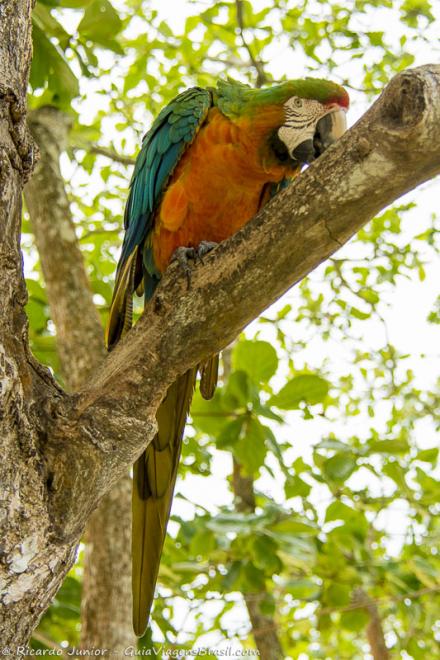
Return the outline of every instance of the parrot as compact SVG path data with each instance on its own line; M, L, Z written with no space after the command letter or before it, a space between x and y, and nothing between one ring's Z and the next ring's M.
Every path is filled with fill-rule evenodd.
M348 91L334 82L311 78L286 81L258 89L231 79L219 80L215 88L192 87L182 92L162 109L144 137L134 168L124 215L124 236L106 330L106 346L111 351L132 326L133 295L143 296L147 305L168 265L176 257L188 275L190 260L202 259L203 255L236 232L255 215L266 202L344 133L349 100ZM132 496L132 561L133 629L137 636L143 636L149 620L175 485L183 435L198 372L202 397L213 397L218 375L218 356L212 356L210 360L187 371L170 386L157 411L157 434L134 464Z

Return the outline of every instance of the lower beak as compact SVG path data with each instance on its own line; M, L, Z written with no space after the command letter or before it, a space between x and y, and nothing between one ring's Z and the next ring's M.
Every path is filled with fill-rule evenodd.
M318 156L343 135L347 128L346 115L345 111L341 109L335 109L327 114L318 121L314 138L314 144L317 157Z
M313 161L316 156L315 151L314 140L309 139L300 143L293 151L291 155L294 160L302 164L307 164Z
M294 149L291 156L300 163L310 163L318 157L332 144L341 137L346 130L347 126L346 119L346 114L344 110L338 108L331 111L323 117L317 123L315 133L312 139L305 140Z

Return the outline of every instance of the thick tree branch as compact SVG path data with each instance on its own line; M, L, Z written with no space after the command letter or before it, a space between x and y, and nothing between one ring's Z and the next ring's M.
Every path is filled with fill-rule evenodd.
M154 433L156 409L167 388L177 375L227 345L242 328L293 285L332 254L379 211L403 194L440 172L440 146L437 128L440 120L440 66L431 65L399 74L391 82L377 102L347 134L239 232L207 257L205 265L194 269L191 291L187 290L177 266L170 267L154 299L141 319L107 360L94 382L76 398L64 397L58 407L45 449L48 468L54 471L55 489L51 497L53 522L62 539L76 533L92 503L136 457Z
M0 287L0 435L1 448L0 477L0 535L1 541L0 564L0 639L3 646L11 645L11 652L17 642L24 642L59 585L59 577L64 567L73 561L74 550L69 544L59 544L55 550L49 540L50 528L42 470L40 443L43 425L39 422L47 411L46 405L56 394L56 387L47 373L29 355L27 343L27 322L23 308L26 298L19 245L22 187L31 172L35 151L26 127L26 90L32 50L31 39L31 0L6 0L1 3L0 36Z
M57 330L57 341L64 378L69 390L76 390L85 385L104 359L106 355L101 324L92 296L72 217L59 162L61 154L67 144L70 122L67 115L53 107L42 107L29 115L30 129L40 149L40 162L25 189L25 197L42 266L50 308ZM131 481L128 472L104 498L90 519L87 527L82 596L81 642L84 649L109 647L116 654L135 642L131 620L131 570L130 565ZM113 574L115 565L119 568L117 580Z
M6 0L1 7L0 32L0 239L0 279L2 291L0 302L0 326L8 326L14 328L10 338L20 341L25 321L21 308L26 298L19 245L19 233L21 214L21 192L23 181L27 179L31 171L35 155L33 144L26 127L26 91L28 75L31 59L31 38L30 17L33 3L29 0L12 1Z

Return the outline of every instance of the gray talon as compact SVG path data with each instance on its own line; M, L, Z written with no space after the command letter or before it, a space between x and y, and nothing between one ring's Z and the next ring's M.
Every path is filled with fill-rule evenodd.
M187 280L188 289L190 289L192 272L188 262L191 260L195 262L198 260L203 264L203 257L216 247L219 244L211 241L201 241L197 248L183 246L176 249L172 257L172 261L177 261L186 276Z
M197 250L198 256L201 262L203 263L203 257L211 251L217 247L218 243L210 241L201 241L199 245Z

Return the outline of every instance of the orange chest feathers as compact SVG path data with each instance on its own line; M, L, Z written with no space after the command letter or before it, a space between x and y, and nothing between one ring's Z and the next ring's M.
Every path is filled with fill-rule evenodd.
M235 124L227 119L216 109L212 109L205 124L178 164L160 204L155 220L152 241L154 261L160 273L165 270L175 250L180 246L196 247L202 240L218 242L226 239L240 229L260 208L265 185L270 182L279 182L284 178L295 174L291 166L281 165L276 161L267 144L268 127L263 122ZM275 118L268 116L267 123Z

